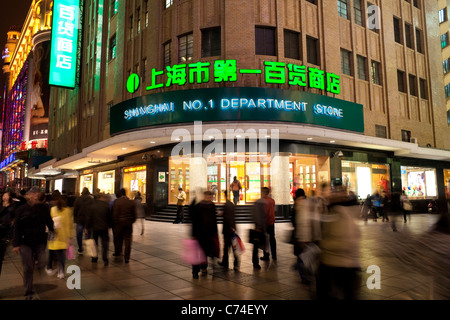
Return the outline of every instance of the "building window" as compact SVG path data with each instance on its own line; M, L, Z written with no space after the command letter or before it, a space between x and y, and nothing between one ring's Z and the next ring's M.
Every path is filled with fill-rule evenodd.
M405 38L406 46L411 49L414 49L413 42L413 36L412 29L412 25L405 23Z
M402 136L402 141L405 142L410 142L411 140L411 131L405 130L401 130Z
M387 138L387 130L386 126L376 125L375 124L375 129L376 137L383 138Z
M146 79L147 63L147 58L143 58L143 64L142 62L143 67L142 74L142 82L145 83Z
M315 65L320 65L319 46L319 40L311 37L307 36L306 40L307 44L307 62Z
M416 76L410 74L409 77L409 90L411 95L416 96L418 95L417 88L417 80Z
M419 2L419 0L413 0L413 4L415 7L420 9Z
M117 15L118 11L119 1L117 0L111 0L111 17L113 17L116 13Z
M416 28L416 47L418 52L420 53L424 53L423 46L422 34L422 30Z
M439 10L439 23L443 23L443 22L447 21L448 17L447 19L447 8L446 8Z
M341 49L341 70L342 74L348 75L350 76L352 75L351 58L352 53L350 51L343 49Z
M436 199L438 195L437 180L436 173L436 169L434 168L412 167L402 166L400 167L401 175L401 179L402 189L409 198L414 199Z
M200 32L202 32L202 47L201 51L202 57L219 56L221 55L221 28L219 27L213 27L215 28L204 29Z
M129 18L129 27L130 25L129 34L129 40L131 40L134 35L134 19L132 14Z
M137 30L137 34L139 34L141 30L141 21L140 12L140 8L141 7L137 8L136 13L137 17L136 20Z
M402 38L401 33L402 35L401 27L401 23L399 18L394 17L394 37L396 42L400 44L402 44Z
M148 4L148 0L146 0L144 1L145 9L145 27L148 27L149 17Z
M364 26L363 13L363 7L362 0L355 0L353 1L354 9L354 20L357 25Z
M443 68L444 74L447 74L450 70L450 58L446 59L443 63Z
M398 85L398 90L401 92L406 93L405 76L405 72L399 70L397 71Z
M349 19L348 8L348 0L337 0L338 12L339 16L345 18L345 19Z
M446 98L450 98L450 84L447 84L445 87L445 94Z
M441 48L444 48L448 46L449 42L449 34L447 31L445 34L441 35Z
M165 7L166 9L173 5L173 0L163 0L165 3Z
M275 45L275 28L265 27L255 27L255 47L256 55L269 55L274 56L276 55L275 50L276 52Z
M171 42L169 41L168 43L164 44L164 67L172 65L171 64Z
M288 30L285 29L284 31L285 57L288 58L300 60L300 34L297 32L292 31Z
M381 85L381 65L379 62L372 60L371 65L371 73L372 83L374 84Z
M420 97L423 99L428 99L428 96L427 83L425 79L421 79L419 80L420 92Z
M193 34L191 33L184 36L179 37L178 42L179 40L179 62L183 62L191 61L193 57Z
M110 61L116 57L116 36L115 34L110 38L109 45L109 61Z
M450 126L450 110L447 111L447 116L448 126Z
M368 80L367 77L367 60L365 57L357 55L357 64L358 78L361 80Z

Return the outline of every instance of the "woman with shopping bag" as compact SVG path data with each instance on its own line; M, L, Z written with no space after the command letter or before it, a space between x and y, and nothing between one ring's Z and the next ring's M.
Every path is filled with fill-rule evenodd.
M54 227L55 237L51 240L49 240L47 244L49 252L49 256L47 265L45 269L48 275L53 275L57 273L58 278L64 279L65 269L66 251L69 246L69 244L72 240L72 236L74 232L73 217L73 213L72 208L68 207L66 202L58 190L52 193L52 199L55 204L50 210L50 213L54 223ZM58 264L58 270L53 269L53 262L56 260Z

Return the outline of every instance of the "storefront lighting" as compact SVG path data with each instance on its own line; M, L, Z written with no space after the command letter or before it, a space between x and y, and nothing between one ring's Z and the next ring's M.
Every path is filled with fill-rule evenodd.
M123 147L122 150L127 150L127 148L125 147Z
M335 143L335 141L333 140L331 141L329 142L331 143Z
M308 141L312 141L314 139L312 138L307 138Z
M152 144L153 144L157 143L154 141L149 142Z

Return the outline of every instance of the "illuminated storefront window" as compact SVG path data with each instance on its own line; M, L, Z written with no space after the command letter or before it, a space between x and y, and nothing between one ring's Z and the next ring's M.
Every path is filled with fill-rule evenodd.
M99 189L101 193L110 194L114 194L115 190L115 172L116 171L112 170L111 171L101 172L98 173L98 189Z
M185 159L187 160L175 161L169 160L169 186L170 190L169 195L169 204L176 204L178 199L174 196L178 196L179 191L177 190L180 186L186 194L186 204L190 203L189 202L189 193L190 189L189 184L190 176L189 163L189 159Z
M146 203L146 165L140 166L124 168L123 173L123 188L125 188L128 197L132 198L133 200L137 192L140 192L142 199L142 203Z
M450 199L450 169L444 169L444 178L446 194L446 198L449 199Z
M330 170L329 157L321 156L301 155L297 154L290 157L291 191L291 195L294 195L295 190L299 188L304 189L307 196L311 196L318 188L322 183L329 184L330 182Z
M81 193L84 187L86 187L92 195L93 191L93 174L87 174L85 175L80 176L80 187L79 191L81 195Z
M360 162L342 161L342 183L348 190L353 192L361 199L365 199L369 195L373 195L377 190L380 195L384 190L389 196L390 192L390 169L389 165L383 164L373 164Z
M410 167L402 166L401 170L402 190L405 191L408 196L413 199L437 198L437 191L436 170L432 168Z

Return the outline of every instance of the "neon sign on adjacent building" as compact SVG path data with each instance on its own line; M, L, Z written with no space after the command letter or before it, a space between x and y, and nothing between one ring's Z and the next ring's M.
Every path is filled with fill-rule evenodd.
M53 9L52 35L51 44L50 71L49 84L69 88L75 88L76 84L77 57L78 35L79 29L80 9L79 0L54 0Z
M320 89L335 94L340 94L340 76L335 74L326 72L317 68L308 67L289 63L270 61L264 61L263 69L240 69L237 65L237 60L217 60L213 63L209 62L201 62L186 64L180 64L166 67L166 70L158 70L154 68L151 71L151 84L145 88L148 91L176 85L181 86L188 84L195 84L206 83L213 81L217 83L237 82L238 74L263 74L265 83L268 84L286 84L293 86ZM132 74L127 83L127 89L130 93L134 93L139 88L139 82L136 74Z

